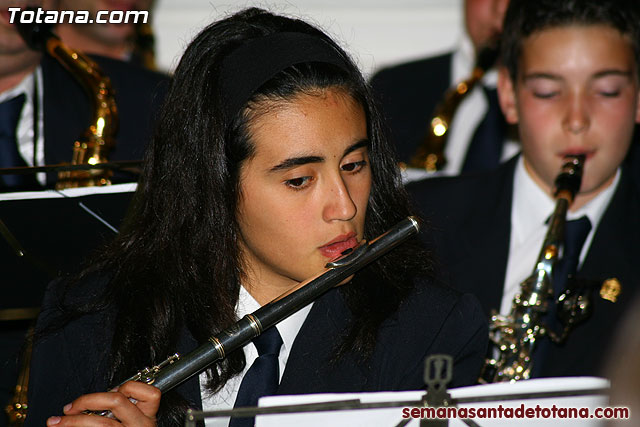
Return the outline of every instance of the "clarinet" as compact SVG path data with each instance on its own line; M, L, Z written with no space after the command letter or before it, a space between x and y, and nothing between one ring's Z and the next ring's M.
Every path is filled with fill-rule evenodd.
M216 335L211 337L203 344L186 355L182 356L176 353L154 367L146 367L121 383L121 385L129 381L140 381L154 386L164 393L203 371L218 360L224 359L226 355L244 346L267 329L275 325L309 304L326 292L406 240L419 231L419 224L415 217L410 216L398 223L386 232L370 242L366 242L352 250L345 251L342 257L325 265L325 270L316 276L298 284L295 288L275 299L254 312L245 316L236 323ZM90 412L90 413L112 417L111 411Z

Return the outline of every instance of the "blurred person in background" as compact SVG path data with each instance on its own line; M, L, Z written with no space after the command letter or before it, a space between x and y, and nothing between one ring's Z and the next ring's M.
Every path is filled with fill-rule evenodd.
M155 70L154 39L151 27L152 12L155 0L59 0L59 10L70 10L75 11L84 10L89 11L90 20L96 21L98 11L121 11L125 13L131 11L148 11L146 22L143 22L143 15L137 16L137 22L73 24L67 22L57 25L57 33L66 44L83 52L128 61Z
M23 166L36 166L70 162L74 142L88 127L91 121L91 101L74 75L61 66L59 62L48 54L30 49L18 33L17 26L9 22L10 16L8 8L13 7L25 8L31 6L52 10L59 6L55 0L34 1L17 0L6 3L0 12L0 116L2 127L0 142L0 168ZM166 90L167 77L161 73L152 72L119 60L97 56L92 58L110 79L114 90L119 120L115 147L109 155L109 160L137 160L141 158L150 133L152 117ZM53 174L45 179L28 176L21 180L7 180L6 176L0 176L0 191L51 187L57 177ZM84 24L72 24L79 27Z
M502 20L509 0L465 0L463 7L464 22L465 26L459 42L453 51L385 68L374 74L371 83L379 98L391 129L392 139L401 161L408 162L424 140L436 107L441 101L446 90L470 77L478 60L479 53L484 49L492 49L494 53L485 56L497 58L497 47L502 28ZM446 174L455 175L461 172L492 169L502 160L508 159L520 149L512 140L506 145L507 126L498 103L496 91L497 74L492 66L484 74L480 83L471 90L458 108L450 129L445 151L447 163L441 171Z

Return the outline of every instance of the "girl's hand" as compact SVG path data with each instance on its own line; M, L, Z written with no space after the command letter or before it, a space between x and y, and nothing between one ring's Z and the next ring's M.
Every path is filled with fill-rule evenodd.
M116 426L121 425L134 427L151 427L156 425L156 414L160 405L161 391L154 387L140 382L130 381L115 389L107 392L89 394L81 396L63 408L64 416L60 417L56 416L47 419L47 427L88 426ZM110 410L116 419L90 414L83 414L85 410L96 411ZM130 398L135 399L137 403L133 403Z

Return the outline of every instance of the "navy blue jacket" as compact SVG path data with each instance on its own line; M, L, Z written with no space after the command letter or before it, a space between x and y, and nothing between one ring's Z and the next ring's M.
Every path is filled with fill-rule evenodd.
M417 208L430 224L422 235L423 239L436 246L441 268L447 272L450 283L461 291L472 293L479 299L487 318L492 309L500 310L510 243L513 178L517 157L494 171L448 178L429 179L409 185L409 190ZM601 299L596 291L592 317L573 331L564 345L552 347L545 360L539 361L543 366L540 376L600 375L617 325L640 287L640 187L634 182L632 165L628 163L623 166L620 182L598 226L583 264L576 276L599 283L608 278L617 278L623 287L616 303ZM541 248L531 248L537 255Z
M479 304L471 295L462 295L454 290L421 282L395 313L382 324L379 330L377 344L368 363L360 362L357 354L349 353L336 364L329 363L336 340L342 335L352 316L339 289L332 289L315 302L294 343L277 394L288 394L423 389L424 358L431 354L445 353L454 356L454 380L450 386L470 385L476 381L485 355L487 339L486 323ZM26 425L41 426L48 416L60 414L64 405L83 394L106 390L107 386L101 379L106 369L111 329L108 313L102 313L80 318L42 339L34 348L29 389L29 414ZM195 408L201 408L200 390L196 376L175 389ZM49 288L39 323L40 328L56 316L56 290ZM182 332L177 350L183 354L196 347L197 343L186 330Z
M451 85L450 79L452 53L422 59L385 68L377 72L371 79L371 84L380 102L391 132L391 137L397 151L399 160L407 162L415 152L422 142L427 130L436 106L443 97L444 93Z

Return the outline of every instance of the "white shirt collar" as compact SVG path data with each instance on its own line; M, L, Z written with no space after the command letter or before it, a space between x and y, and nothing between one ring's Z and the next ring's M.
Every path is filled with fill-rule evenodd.
M295 339L313 304L313 302L305 307L278 323L276 327L283 341L283 347L280 353L281 364L286 365L287 360ZM260 305L242 285L240 288L238 303L236 307L236 313L240 319L247 314L252 313L261 307ZM280 371L282 375L283 370Z
M206 387L207 377L206 372L201 373L199 379L203 410L218 410L231 408L235 402L242 380L244 376L258 356L258 351L253 343L248 343L242 350L245 356L246 366L241 374L228 380L218 392L211 394ZM283 341L278 358L279 364L280 379L282 378L293 343L313 304L312 303L275 325ZM245 288L240 286L239 297L236 307L236 314L240 318L255 311L260 308L260 304L253 298ZM205 423L207 427L226 427L229 423L229 418L210 418Z
M35 72L32 72L27 75L15 86L1 93L0 94L0 103L24 93L29 100L33 96L34 82L33 84Z
M0 94L0 103L24 93L26 98L19 118L16 137L17 139L19 152L28 166L44 165L44 138L43 103L43 83L42 70L39 65L34 71L23 78L19 84L12 88ZM38 181L44 185L46 182L46 173L38 173L36 176ZM37 122L38 130L38 141L34 145L34 138L35 134L34 117ZM38 110L34 115L36 83L38 88L37 92L38 98L37 102ZM34 156L34 146L38 148ZM34 157L36 161L34 165Z
M451 72L451 82L457 83L469 78L475 66L476 56L474 47L470 37L465 31L461 36L452 55ZM494 68L485 73L482 80L483 85L489 88L495 88L497 84L497 72Z
M513 195L513 206L511 218L512 224L512 230L515 234L515 239L520 242L524 241L537 229L545 224L555 207L555 201L535 183L525 168L523 156L520 156L515 169ZM618 168L613 182L590 201L576 211L570 211L567 215L567 220L576 219L586 215L592 224L592 231L584 247L588 247L592 236L614 193L620 179L620 168Z
M452 55L451 78L451 82L458 82L469 77L475 64L475 54L473 45L471 40L467 33L463 32Z

